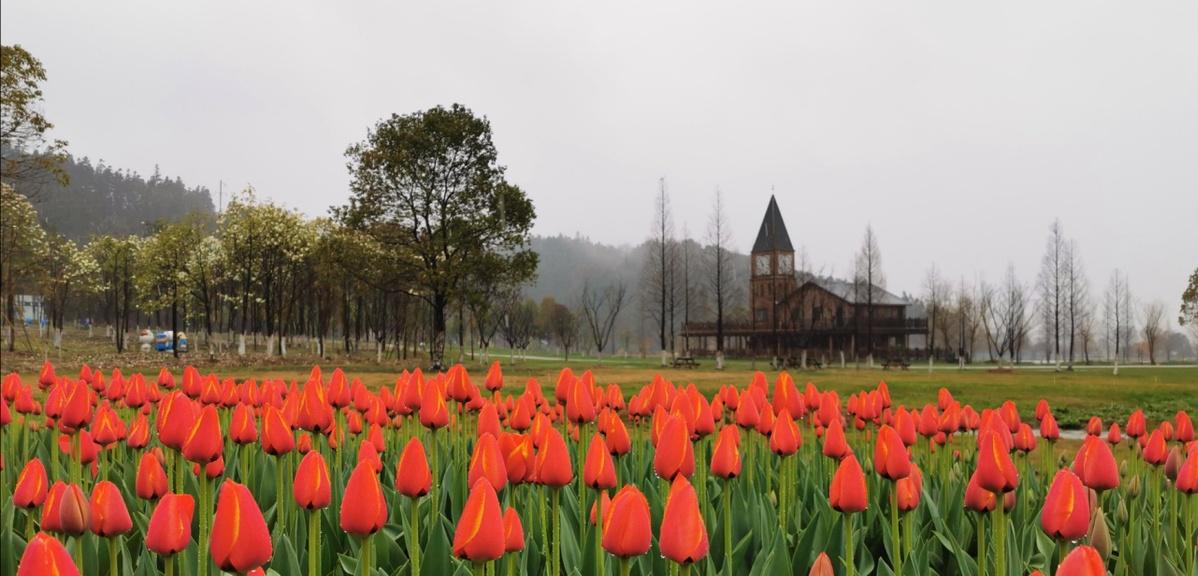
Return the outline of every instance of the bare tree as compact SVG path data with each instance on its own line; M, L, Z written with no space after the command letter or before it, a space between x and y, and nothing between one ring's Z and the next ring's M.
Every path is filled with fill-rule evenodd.
M732 233L727 221L723 203L722 192L717 188L713 202L711 215L709 217L706 242L707 246L706 264L708 275L708 288L714 299L716 338L717 366L722 368L724 344L724 329L725 309L734 289L732 255L729 249L732 239Z
M612 334L616 320L624 304L626 292L626 285L621 281L615 284L611 284L601 290L593 289L588 279L583 285L580 301L584 319L588 327L599 356L601 357Z
M652 236L649 241L649 247L644 278L642 297L642 308L658 327L659 345L662 351L662 364L664 365L671 346L673 327L673 320L675 252L673 225L669 198L664 177L659 180L659 190L654 202L655 214Z
M864 299L866 306L866 331L867 353L871 365L874 345L873 336L873 310L875 300L885 286L885 278L882 271L881 254L877 237L873 230L871 225L867 225L861 248L856 257L854 269L854 286L856 291L858 304Z
M550 313L549 324L550 329L562 349L564 360L568 361L570 350L576 345L578 333L578 322L575 313L567 306L556 303Z
M1072 371L1074 362L1076 341L1078 333L1082 326L1088 324L1088 318L1091 312L1089 302L1089 284L1076 242L1071 240L1068 244L1064 266L1065 310L1068 322L1068 368ZM1086 357L1088 363L1088 348Z
M1142 334L1149 358L1149 362L1154 365L1156 364L1155 355L1162 338L1165 333L1164 322L1165 311L1164 306L1160 301L1154 301L1144 306L1143 319L1143 323L1141 328Z
M1130 288L1126 275L1117 269L1113 273L1104 297L1104 315L1105 319L1108 354L1114 361L1113 371L1117 375L1120 360L1126 358L1133 328L1131 318L1131 299ZM1114 347L1114 354L1110 355L1110 347L1112 343Z
M1009 265L1002 285L998 287L991 287L983 281L980 288L981 298L980 302L982 323L991 352L991 357L1001 364L1004 356L1015 362L1019 359L1021 346L1026 338L1028 327L1027 291L1025 286L1017 280L1013 265Z
M929 269L926 275L924 284L925 302L929 317L928 350L929 360L935 357L936 341L936 334L937 328L941 330L946 341L948 337L948 331L951 319L942 310L949 290L940 276L937 268L934 263Z
M1066 262L1068 258L1068 243L1065 238L1059 218L1052 223L1038 280L1039 298L1039 305L1042 311L1047 352L1045 356L1053 356L1059 371L1061 354L1062 301L1066 299Z

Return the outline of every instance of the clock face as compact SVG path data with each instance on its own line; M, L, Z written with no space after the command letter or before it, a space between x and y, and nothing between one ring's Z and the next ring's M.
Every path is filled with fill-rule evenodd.
M789 255L780 255L779 258L779 274L790 274L793 270L793 256Z
M770 273L770 255L757 255L755 262L755 272L759 275L765 275Z

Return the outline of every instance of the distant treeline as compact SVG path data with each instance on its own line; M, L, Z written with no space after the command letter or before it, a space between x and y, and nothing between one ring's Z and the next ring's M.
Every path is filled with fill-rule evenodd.
M70 180L65 187L55 182L42 185L29 196L46 228L81 243L98 234L119 237L150 233L157 224L176 221L189 214L213 215L214 207L209 190L201 186L188 187L179 177L164 177L157 169L148 179L132 171L115 168L101 160L94 164L86 157L78 160L68 156L62 167Z

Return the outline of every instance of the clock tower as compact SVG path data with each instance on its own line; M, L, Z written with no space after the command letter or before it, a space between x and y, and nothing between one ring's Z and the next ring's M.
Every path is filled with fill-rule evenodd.
M797 287L794 265L794 250L775 198L771 196L765 215L751 252L751 279L750 284L751 320L757 332L783 329L789 315L783 302Z

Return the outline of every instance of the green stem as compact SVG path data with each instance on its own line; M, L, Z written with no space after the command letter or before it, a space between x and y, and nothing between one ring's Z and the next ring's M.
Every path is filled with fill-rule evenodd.
M995 493L996 503L993 518L994 524L996 551L996 572L997 576L1007 576L1006 567L1005 538L1006 532L1005 528L1006 524L1005 518L1004 493Z
M631 572L632 564L631 559L626 557L620 557L620 576L630 576Z
M560 576L561 572L561 555L560 544L561 538L560 515L560 488L552 488L551 497L552 501L551 506L552 516L551 520L553 529L552 554L552 576Z
M363 540L362 545L359 551L359 576L367 576L371 573L370 569L372 549L372 543L373 535L366 535Z
M515 565L516 553L507 553L505 560L505 576L516 576L515 569ZM413 573L415 574L418 576L418 573Z
M285 530L286 526L286 510L284 493L284 479L285 473L281 456L275 456L276 470L275 476L276 482L276 519L280 528Z
M419 522L420 524L418 498L411 498L410 509L412 532L409 538L407 538L410 550L409 555L411 559L413 568L412 574L417 576L421 574L420 567L421 565L419 535Z
M198 478L199 486L199 500L200 504L199 523L199 535L197 551L197 574L200 576L206 576L208 571L207 553L208 547L208 524L210 516L208 502L208 481L202 467Z
M309 576L318 576L320 569L320 553L321 555L320 542L321 538L320 513L319 509L314 509L309 512L308 534L309 546L308 554L309 560Z
M595 499L596 511L596 527L595 548L597 564L597 569L596 574L599 576L605 576L605 555L602 547L603 531L603 515L602 494L597 491Z
M689 563L681 565L680 570L680 576L691 576L691 570L692 564Z
M892 563L894 567L894 572L896 576L902 576L902 565L903 561L899 528L897 483L891 483L891 508L890 513L892 540Z
M166 556L164 559L165 569L165 576L173 576L174 572L174 567L175 561L174 555L170 556Z
M733 552L732 547L731 502L731 479L724 479L724 491L722 497L724 533L724 559L726 576L732 576L732 556Z
M117 556L118 548L116 540L119 537L113 537L108 539L108 549L110 565L110 569L109 574L112 576L116 576L118 572Z
M84 571L83 554L83 535L81 534L76 536L74 542L75 546L75 561L76 565L79 569L80 573L87 573Z
M977 566L979 576L986 576L987 570L987 556L986 552L988 543L985 537L985 527L984 514L978 511L977 516Z
M845 576L855 576L855 554L854 535L853 518L852 514L844 514L844 552Z
M25 527L26 542L29 542L34 537L34 516L35 514L34 509L31 508L26 510L26 529Z

